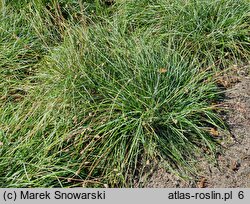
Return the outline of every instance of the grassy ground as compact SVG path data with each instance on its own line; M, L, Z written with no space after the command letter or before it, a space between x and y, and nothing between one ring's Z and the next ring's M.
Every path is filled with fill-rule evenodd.
M167 168L179 173L183 176L196 173L194 162L197 154L215 154L221 141L216 138L218 132L226 131L225 125L218 115L219 111L215 104L221 97L216 76L229 65L235 63L243 63L250 57L250 2L246 0L190 0L186 1L158 0L77 1L55 0L8 1L1 0L0 17L0 179L1 187L72 187L76 186L93 187L124 187L133 186L134 178L143 176L148 173L148 169L153 163L158 161L166 163Z

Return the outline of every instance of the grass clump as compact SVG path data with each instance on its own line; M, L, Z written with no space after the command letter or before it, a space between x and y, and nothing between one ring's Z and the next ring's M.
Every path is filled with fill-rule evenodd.
M190 62L185 62L178 53L171 53L153 40L137 36L123 37L112 24L113 32L108 33L101 27L95 27L91 29L75 28L65 39L64 43L53 51L51 56L47 56L41 64L41 71L36 77L40 77L41 83L18 108L18 112L12 113L11 118L18 118L10 124L6 121L7 116L2 118L5 127L23 127L14 131L10 128L5 134L10 135L18 140L11 143L4 155L21 155L26 168L20 164L16 167L23 176L20 181L14 180L10 186L21 185L37 186L37 182L45 186L82 185L86 181L98 178L99 183L107 183L111 186L124 186L131 185L132 179L146 158L151 160L158 157L166 159L176 168L191 167L187 161L202 147L214 148L213 139L205 129L211 126L218 126L217 117L213 110L209 105L216 97L216 87L211 80L211 74L201 71ZM30 145L38 149L39 166L46 166L47 158L52 158L53 166L63 165L64 170L49 172L37 167L33 168L35 157L30 158L25 152L29 153ZM72 181L82 181L75 184L68 183L64 184L65 177ZM20 138L25 139L26 145L20 146ZM40 98L41 103L31 103L35 98ZM127 47L126 52L118 52L123 47ZM19 144L14 154L12 147ZM102 39L97 33L102 33ZM41 171L45 174L39 177ZM35 181L31 180L26 180L33 177ZM97 182L93 180L89 185ZM27 118L27 113L32 114ZM46 183L49 177L50 182Z
M236 6L236 1L134 1L117 1L108 6L104 1L24 1L18 5L19 11L7 0L1 18L0 29L2 29L0 67L1 84L0 89L0 180L3 187L102 187L107 184L111 187L133 187L136 177L142 178L148 167L156 161L164 161L170 169L186 174L197 174L194 163L198 155L204 155L209 152L214 154L219 140L210 134L210 129L222 130L224 126L213 103L220 99L219 90L215 82L214 72L204 65L225 65L229 59L249 59L249 29L248 8L245 1L241 0L242 4ZM22 95L21 100L12 97L17 94ZM222 14L216 17L216 12Z
M1 95L0 100L6 99L11 100L20 99L21 95L24 95L26 91L22 85L22 81L28 76L33 74L35 65L39 60L43 54L44 50L41 42L36 35L31 25L29 25L24 12L16 12L12 10L8 9L0 16L0 77L0 93Z
M224 0L212 1L203 0L195 1L176 1L168 0L146 1L148 0L140 1L127 0L120 5L120 14L129 22L131 30L142 29L142 30L149 29L154 30L154 37L163 39L163 44L171 35L177 44L185 49L189 49L191 55L197 54L201 62L205 57L209 63L213 63L225 65L233 61L235 62L248 59L249 55L249 47L250 40L249 31L250 25L249 16L250 12L248 0L236 0L222 1Z

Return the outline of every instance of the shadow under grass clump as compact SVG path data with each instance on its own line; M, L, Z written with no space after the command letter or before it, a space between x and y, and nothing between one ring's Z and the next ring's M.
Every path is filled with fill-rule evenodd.
M17 10L23 10L29 7L42 13L46 12L50 12L51 16L61 20L70 21L76 23L82 22L85 18L89 23L94 21L97 22L104 18L108 18L115 10L111 7L114 5L114 1L110 0L69 0L71 1L65 0L25 0L21 1L15 0L6 0L5 3L8 6L10 6Z

